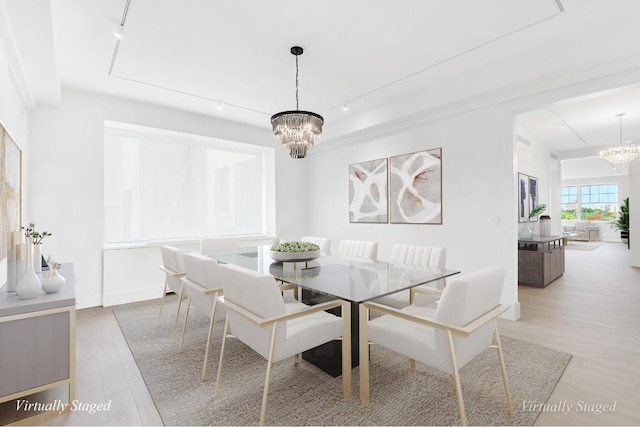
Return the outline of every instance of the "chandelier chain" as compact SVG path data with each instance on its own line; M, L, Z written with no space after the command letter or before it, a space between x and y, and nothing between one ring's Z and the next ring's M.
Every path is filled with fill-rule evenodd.
M298 85L299 70L298 65L298 55L295 55L296 67L296 91L296 110L299 110L299 106Z

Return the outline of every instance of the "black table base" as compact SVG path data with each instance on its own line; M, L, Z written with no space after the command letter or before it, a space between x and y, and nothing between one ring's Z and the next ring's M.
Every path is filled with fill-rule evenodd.
M302 353L303 359L319 368L333 377L339 377L342 373L342 341L338 340L334 340ZM352 369L359 365L359 304L355 303L351 303L351 341ZM308 305L313 305L336 299L333 297L302 289L302 302ZM335 308L326 311L339 316L341 316L341 308Z

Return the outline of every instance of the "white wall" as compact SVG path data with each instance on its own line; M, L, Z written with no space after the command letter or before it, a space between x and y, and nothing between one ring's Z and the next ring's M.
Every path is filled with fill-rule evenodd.
M629 164L629 220L630 242L630 265L636 267L640 267L640 181L640 159L637 159Z
M74 261L77 281L76 295L80 307L102 305L103 227L103 163L104 121L109 120L261 145L278 146L268 130L128 100L64 88L61 107L42 107L33 113L29 128L31 155L25 169L32 186L28 195L30 208L24 218L55 234L45 241L43 251L62 261ZM297 200L303 193L304 185L299 178L303 173L305 161L292 161L285 150L279 148L276 152L276 232L300 236L306 228L306 218L299 213Z
M561 235L561 219L559 197L560 192L559 171L558 161L550 157L551 153L549 147L534 140L525 135L522 135L529 140L528 145L518 140L517 147L517 166L518 172L538 178L538 204L546 204L547 208L543 214L551 217L551 235ZM539 233L539 221L533 221L531 225L535 233ZM523 227L525 223L521 223L518 227Z
M28 158L29 154L27 149L28 135L28 112L17 86L14 81L5 46L0 37L0 122L5 127L22 151L23 159L23 164ZM0 260L0 288L6 283L7 277L7 258ZM25 194L29 187L24 175L23 178L23 194ZM23 213L26 205L23 199ZM4 227L5 223L0 225Z
M309 234L331 238L333 252L341 239L373 240L379 242L379 259L389 259L393 245L397 243L414 244L447 248L447 266L466 273L490 266L504 267L506 271L506 284L503 294L503 302L517 303L516 203L515 190L513 115L507 108L498 106L453 116L401 131L394 134L311 154L307 176L309 193L307 213L310 219ZM425 150L442 146L443 225L355 224L348 222L348 164ZM516 317L517 305L510 315L511 319Z

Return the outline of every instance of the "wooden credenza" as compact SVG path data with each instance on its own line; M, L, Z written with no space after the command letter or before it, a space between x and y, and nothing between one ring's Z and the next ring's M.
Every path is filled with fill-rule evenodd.
M518 284L523 285L544 288L558 278L564 274L565 269L564 238L561 236L550 237L534 236L530 239L526 239L518 240Z
M61 386L68 385L69 403L75 399L75 279L72 262L60 265L58 271L66 280L64 287L57 293L49 294L43 293L34 299L20 300L15 292L7 292L6 287L0 290L0 403L8 402Z

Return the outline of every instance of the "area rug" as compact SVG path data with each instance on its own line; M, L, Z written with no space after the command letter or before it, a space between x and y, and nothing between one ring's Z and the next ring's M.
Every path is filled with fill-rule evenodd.
M597 241L590 242L586 241L582 241L570 240L564 247L568 250L575 250L592 251L605 244L605 242Z
M200 378L209 318L191 310L184 352L178 353L178 338L171 338L172 315L178 306L175 295L165 305L162 319L158 319L159 300L116 306L113 310L146 384L165 425L254 425L258 423L266 368L266 361L239 341L232 339L227 340L220 392L216 398L212 397L224 323L216 322L206 379L201 383ZM379 346L372 346L370 373L371 395L369 405L361 405L358 398L359 368L353 370L353 398L342 398L341 377L333 378L302 359L298 366L287 360L274 364L265 423L273 425L452 425L460 423L453 379L448 375L419 364L416 372L410 372L407 359ZM508 416L496 350L489 349L464 367L461 371L463 393L469 425L532 425L538 415L536 408L546 402L570 360L572 355L504 336L502 342L516 415Z

